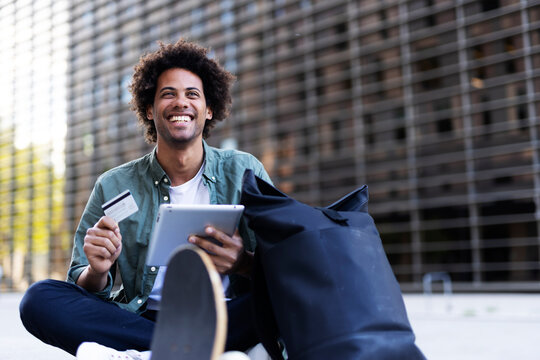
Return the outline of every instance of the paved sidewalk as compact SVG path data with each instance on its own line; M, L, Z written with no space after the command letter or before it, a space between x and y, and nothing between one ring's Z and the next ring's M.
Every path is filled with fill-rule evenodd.
M412 294L404 296L411 324L417 336L417 344L429 360L507 360L511 359L530 360L540 360L540 294L459 294L446 298L442 295L426 296Z
M64 351L45 344L28 333L22 324L19 315L18 306L22 297L21 293L0 293L0 360L72 360L76 358Z
M457 294L448 299L441 295L429 297L419 294L407 294L404 296L410 320L417 337L417 343L429 360L505 360L509 359L532 360L540 359L540 294ZM19 319L18 306L23 294L13 293L0 293L0 360L74 360L73 356L43 343L26 332Z

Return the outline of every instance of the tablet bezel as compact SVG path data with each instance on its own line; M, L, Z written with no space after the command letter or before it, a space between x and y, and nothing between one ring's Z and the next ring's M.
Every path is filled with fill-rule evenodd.
M146 259L146 266L161 266L166 265L170 256L178 246L188 243L188 237L193 234L198 235L204 235L204 228L210 225L232 237L239 222L244 209L244 205L235 205L213 204L206 205L194 204L190 205L180 204L164 204L160 205L149 245L149 249Z

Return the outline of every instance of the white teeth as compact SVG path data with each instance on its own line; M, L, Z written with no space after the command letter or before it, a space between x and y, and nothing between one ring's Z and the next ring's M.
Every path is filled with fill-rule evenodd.
M170 120L170 121L175 122L189 122L191 120L189 116L182 115L184 116L172 116Z

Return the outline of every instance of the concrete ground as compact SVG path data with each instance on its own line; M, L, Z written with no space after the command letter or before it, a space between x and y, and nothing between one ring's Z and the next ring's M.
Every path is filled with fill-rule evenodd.
M540 359L540 353L538 349L540 342L540 294L455 294L448 298L441 295L430 297L419 294L417 295L405 295L405 301L410 321L417 337L417 344L424 353L428 359L441 360L459 359L464 360L499 360L516 359L527 360Z
M443 295L426 296L419 294L406 294L404 297L410 320L417 337L417 343L428 359L439 360L471 359L478 360L516 359L525 360L540 359L540 294L458 294L446 299ZM19 319L18 306L23 294L15 293L0 293L0 359L5 360L31 359L36 360L64 360L75 359L71 355L43 343L26 332Z
M19 315L18 306L23 294L19 293L0 293L0 359L5 360L61 360L76 359L64 351L45 344L28 333L22 324Z

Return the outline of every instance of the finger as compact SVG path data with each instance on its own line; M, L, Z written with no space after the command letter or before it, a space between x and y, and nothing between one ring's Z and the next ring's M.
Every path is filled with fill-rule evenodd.
M222 243L224 247L233 247L238 248L242 247L242 242L237 229L232 238L225 233L211 226L205 227L205 233L215 239Z
M119 247L118 245L116 252L113 255L113 259L115 259L116 260L119 256L122 250L122 244L121 242Z
M231 265L231 264L226 261L225 261L223 257L211 254L209 254L209 256L214 265L216 269L220 274L224 274L225 273L230 269Z
M217 244L212 241L199 236L191 235L188 239L189 242L196 245L209 252L218 255L223 256L225 253L224 247L219 244Z
M116 228L118 228L118 225L114 219L108 216L102 216L98 221L95 226L102 228L107 228L113 230Z
M83 245L83 249L86 255L89 259L97 257L97 258L104 259L110 259L114 255L116 251L111 252L110 250L105 247L92 244L93 243L87 243Z
M221 274L228 274L232 273L233 267L234 269L235 262L230 259L227 259L221 256L220 256L209 254L210 257L215 266L217 271Z
M97 247L101 247L107 249L110 254L114 254L118 249L120 246L115 245L111 240L105 237L89 236L88 235L85 239L85 244L89 243L87 244Z
M103 229L108 229L114 232L119 236L120 234L119 226L117 222L112 218L108 216L102 216L96 224L95 227L97 227Z
M84 239L88 238L88 240L96 238L104 238L109 240L114 246L116 248L120 245L121 241L121 235L119 238L116 233L110 230L107 230L99 228L94 227L87 230L87 235Z
M111 229L108 227L104 227L100 220L92 227L86 231L86 235L105 237L111 240L117 247L122 240L122 236L119 228Z

